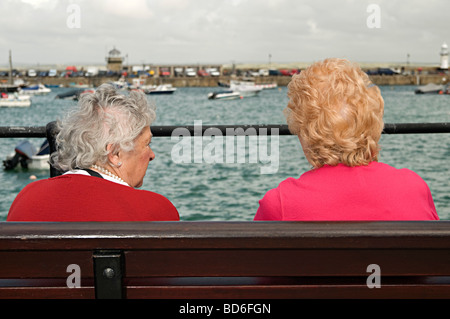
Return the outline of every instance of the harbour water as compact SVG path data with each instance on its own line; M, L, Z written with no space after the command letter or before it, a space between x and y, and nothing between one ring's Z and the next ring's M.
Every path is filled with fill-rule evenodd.
M257 139L257 145L263 147L256 150L256 156L248 136L243 151L246 157L237 161L239 145L235 150L236 154L223 154L223 160L217 159L215 163L209 163L208 159L195 154L182 163L174 159L174 150L179 147L180 138L170 137L155 137L151 144L157 158L149 165L142 189L151 190L164 195L172 201L180 213L181 220L224 220L247 221L252 219L258 207L258 202L268 190L275 187L287 177L297 177L310 168L302 153L298 139L293 136L278 136ZM196 88L180 88L172 95L148 96L149 100L154 101L157 108L157 118L153 125L192 125L200 123L207 125L286 124L282 111L287 103L286 87L262 91L259 96L229 101L207 100L207 94L219 89L210 87ZM405 134L383 135L381 141L382 152L379 160L397 168L406 167L418 173L427 183L431 190L439 216L442 220L450 220L450 134ZM414 95L415 86L381 86L385 103L385 123L395 123L450 122L450 95ZM60 117L76 102L55 99L55 95L62 92L68 88L55 88L49 95L32 97L33 102L30 108L0 108L0 126L43 126ZM49 178L49 171L34 171L18 168L12 171L0 170L0 221L5 220L11 203L22 188L33 181L29 176L34 175L39 179ZM23 138L0 138L0 156L3 160ZM44 138L28 138L38 149ZM202 150L210 145L211 138L203 137ZM236 160L229 162L225 156L235 156ZM192 152L196 149L193 144L198 137L192 139ZM263 168L270 168L271 172L262 173ZM233 143L239 144L238 138L232 138Z

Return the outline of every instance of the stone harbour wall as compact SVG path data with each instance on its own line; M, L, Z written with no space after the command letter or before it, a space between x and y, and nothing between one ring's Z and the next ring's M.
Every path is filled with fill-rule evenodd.
M371 80L377 85L425 85L429 83L441 84L445 84L449 83L450 74L427 74L405 75L370 75ZM227 83L232 79L242 80L243 79L231 76L210 77L212 76L202 77L150 77L145 80L147 84L151 85L166 84L171 84L175 87L218 87L218 82ZM118 77L70 77L66 78L56 77L45 77L41 78L35 77L33 78L24 78L25 82L31 85L39 83L50 85L61 85L65 87L69 87L75 85L86 85L92 87L96 87L105 82L117 81ZM265 83L277 83L278 86L287 86L291 78L290 76L260 76L262 77L248 78L258 84ZM7 83L7 78L0 78L1 83ZM132 83L133 78L126 78L127 82Z

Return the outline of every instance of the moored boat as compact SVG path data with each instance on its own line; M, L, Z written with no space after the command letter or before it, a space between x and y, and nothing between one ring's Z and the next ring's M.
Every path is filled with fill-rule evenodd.
M93 91L93 89L89 89L77 88L78 89L73 89L59 94L55 96L55 99L61 99L78 100L80 95L86 92L87 93L88 92L92 93Z
M435 83L430 83L428 84L423 86L419 86L415 91L415 94L450 94L450 86L441 85L433 84Z
M7 93L12 93L16 92L20 89L20 85L14 84L0 84L0 92Z
M43 95L47 94L51 92L51 89L47 87L42 84L36 84L38 85L23 87L18 90L19 95L20 94L31 95Z
M226 91L219 91L211 93L208 94L208 99L221 100L229 100L242 98L241 94L239 92L235 92L230 90Z
M0 107L30 107L31 105L31 100L30 96L24 95L18 95L17 93L11 94L1 93L0 103Z
M249 83L251 84L247 84L247 82L237 82L231 81L230 84L230 89L235 92L239 92L241 97L248 97L255 96L264 89L257 87L254 83L250 82Z
M264 89L273 89L278 87L277 83L273 82L274 83L268 83L256 84L256 86L261 88Z
M147 94L172 94L177 90L170 84L161 84L163 85L154 86L150 88L146 88L142 91Z
M27 169L48 170L50 169L49 162L49 144L47 140L44 140L39 150L37 152L33 144L31 144L28 140L24 140L18 144L15 148L15 152L7 156L3 163L5 170L11 170L17 167L20 162L20 167Z

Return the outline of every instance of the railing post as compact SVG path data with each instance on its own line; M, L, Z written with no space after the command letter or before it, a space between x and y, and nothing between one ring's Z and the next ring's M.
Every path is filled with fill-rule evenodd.
M49 122L46 126L46 136L49 144L49 148L50 154L51 154L56 151L56 142L57 128L56 121L51 121L53 122ZM62 172L53 167L50 162L50 177L54 177L62 174Z

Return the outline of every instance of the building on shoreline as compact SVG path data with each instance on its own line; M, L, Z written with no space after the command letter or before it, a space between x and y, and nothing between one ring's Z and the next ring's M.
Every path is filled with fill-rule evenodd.
M123 69L123 57L121 56L121 52L114 47L113 49L109 51L108 55L106 58L107 64L106 66L107 70L115 72L121 72Z
M449 56L448 47L445 41L441 47L440 55L441 57L440 69L444 70L448 70L449 66L448 65L448 60Z

